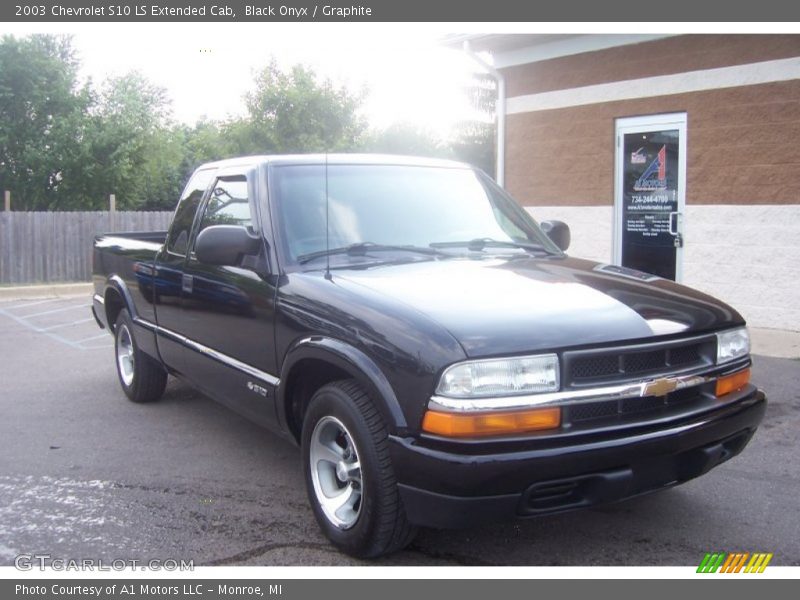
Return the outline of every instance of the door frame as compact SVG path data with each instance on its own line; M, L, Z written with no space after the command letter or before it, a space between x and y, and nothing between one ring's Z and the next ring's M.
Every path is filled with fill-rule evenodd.
M612 225L613 237L613 250L612 262L617 265L621 265L622 258L623 214L623 188L625 159L623 138L625 134L640 133L669 129L677 129L679 133L678 153L679 153L677 198L678 202L676 224L676 232L684 238L684 221L686 197L687 131L687 113L679 112L619 118L615 119L615 153L613 221ZM676 249L676 282L681 282L683 277L683 246Z

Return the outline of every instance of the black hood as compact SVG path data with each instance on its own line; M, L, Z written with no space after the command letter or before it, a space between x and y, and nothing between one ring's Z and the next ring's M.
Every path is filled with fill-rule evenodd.
M515 256L505 257L458 258L373 267L361 270L335 270L334 281L357 295L359 286L402 303L441 325L460 343L469 356L501 355L649 338L706 332L742 324L743 320L735 310L712 297L673 282L637 272L577 259L565 258L540 259Z

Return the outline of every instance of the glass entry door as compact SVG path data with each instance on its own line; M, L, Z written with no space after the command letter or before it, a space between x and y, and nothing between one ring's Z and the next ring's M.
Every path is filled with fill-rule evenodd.
M685 197L686 129L686 114L671 114L619 119L616 124L616 150L614 260L617 264L677 281L681 281Z

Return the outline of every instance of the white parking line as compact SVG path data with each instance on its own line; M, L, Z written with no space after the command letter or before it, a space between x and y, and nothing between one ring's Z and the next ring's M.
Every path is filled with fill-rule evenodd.
M46 303L51 303L60 300L60 298L53 298L31 302L26 302L22 304L18 304L7 307L5 307L5 310L13 310L19 308L25 308Z
M48 311L24 315L21 317L27 319L40 316L63 312L71 310L75 310L80 308L83 309L91 307L91 304L83 304L79 305L74 305L69 307L65 307Z
M57 329L71 326L94 321L94 318L88 318L66 323L62 323L41 329L41 331L45 332L50 331Z
M6 316L11 319L30 330L31 330L37 333L41 333L56 341L63 343L75 349L83 349L79 344L55 333L46 331L43 329L35 326L25 320L25 318L15 315L3 309L0 309L0 314Z
M82 343L102 338L110 334L106 333L108 332L103 332L103 333L90 337L75 341L76 344L82 344Z

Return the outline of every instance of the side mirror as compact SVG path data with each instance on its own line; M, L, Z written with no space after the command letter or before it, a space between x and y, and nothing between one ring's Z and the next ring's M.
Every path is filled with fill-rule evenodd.
M216 225L207 227L200 232L196 240L195 249L196 256L199 261L207 264L225 266L236 266L240 264L244 256L257 254L261 246L260 238L249 233L245 227L233 225Z
M571 239L570 229L566 223L558 220L549 220L541 223L540 226L544 232L562 251L566 251L570 245Z

